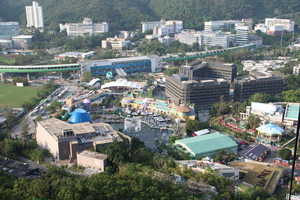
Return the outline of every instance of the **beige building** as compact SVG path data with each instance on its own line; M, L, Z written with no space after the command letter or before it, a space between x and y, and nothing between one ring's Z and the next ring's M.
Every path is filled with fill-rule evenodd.
M116 37L112 38L107 38L106 40L102 40L101 43L102 48L105 49L112 48L110 49L121 50L124 48L127 48L126 45L127 47L130 43L130 41L125 39L126 38L121 38Z
M36 133L36 137L37 143L40 148L44 148L49 150L53 157L58 160L72 159L76 159L77 152L83 151L92 147L96 148L99 145L106 145L115 141L123 141L116 132L109 124L103 123L91 123L87 122L72 124L65 122L55 118L50 118L45 120L37 122Z
M93 168L94 169L98 169L102 172L104 172L105 168L109 165L109 162L106 154L102 154L95 152L85 150L80 153L77 154L77 165L85 167Z

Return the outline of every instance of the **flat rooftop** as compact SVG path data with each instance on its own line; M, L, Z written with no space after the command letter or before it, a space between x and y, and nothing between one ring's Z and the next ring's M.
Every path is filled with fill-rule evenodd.
M294 120L298 120L299 110L300 104L296 104L296 103L294 104L288 104L286 107L285 115L284 118L287 119Z
M95 123L91 124L88 122L79 123L71 124L68 123L55 118L51 118L38 122L46 131L53 135L57 136L61 136L63 130L67 130L68 129L73 131L75 135L79 134L90 133L98 133L115 134L115 132L113 128L108 124L102 123Z
M105 154L103 154L95 152L84 150L86 151L83 151L80 153L77 154L83 156L91 158L93 158L101 160L103 160L107 159L107 155Z

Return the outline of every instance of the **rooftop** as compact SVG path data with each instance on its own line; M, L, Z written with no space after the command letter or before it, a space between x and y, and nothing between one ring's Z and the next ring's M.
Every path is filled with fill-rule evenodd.
M55 118L48 118L50 119L43 120L38 122L45 130L53 136L62 136L62 131L65 130L72 130L75 136L76 135L77 135L89 133L96 133L98 132L114 134L115 132L112 127L108 124L102 123L97 123L91 124L88 122L79 123L75 124L70 124L68 123Z
M95 152L85 150L85 151L80 152L82 153L78 153L78 155L84 156L97 159L102 160L103 160L107 159L107 155L105 154L103 154Z
M188 138L183 139L179 140L176 140L175 143L176 144L182 145L190 149L187 150L194 155L207 153L221 149L228 148L237 147L237 144L227 136L219 133L212 133L206 135Z
M285 119L298 120L299 110L300 104L290 103L288 105L287 103L285 115L284 117Z

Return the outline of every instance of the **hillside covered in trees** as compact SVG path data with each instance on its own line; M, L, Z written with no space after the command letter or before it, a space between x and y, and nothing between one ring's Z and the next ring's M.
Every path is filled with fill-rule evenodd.
M96 22L101 22L105 21L109 23L109 27L111 31L120 30L132 30L141 28L140 21L150 21L163 19L168 20L182 20L184 23L184 28L193 28L199 30L203 29L203 22L211 20L226 20L233 19L252 18L257 22L266 17L288 17L300 22L300 7L300 1L296 0L263 0L265 1L255 0L250 1L244 0L112 0L108 1L104 0L60 0L38 0L39 5L43 7L45 21L45 25L52 29L57 28L59 23L80 22L86 17L92 18ZM19 21L21 25L26 25L25 6L33 5L31 0L21 0L17 1L5 0L0 0L0 21Z

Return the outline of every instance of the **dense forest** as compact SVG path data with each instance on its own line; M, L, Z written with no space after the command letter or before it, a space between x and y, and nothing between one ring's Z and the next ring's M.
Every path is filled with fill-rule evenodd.
M211 20L253 18L256 23L266 17L288 17L300 22L300 1L296 0L266 0L262 1L256 0L249 1L245 0L157 0L87 0L83 1L79 0L38 0L39 5L43 7L45 21L45 25L53 29L58 27L58 23L75 22L81 22L86 17L92 18L96 22L101 22L105 21L109 23L109 27L111 31L120 30L132 30L141 28L140 22L145 21L158 20L163 19L168 20L172 19L177 20L182 20L184 23L184 28L193 28L199 30L203 29L203 22ZM26 25L25 6L33 5L31 0L20 0L18 1L0 0L0 21L19 21L21 25Z

